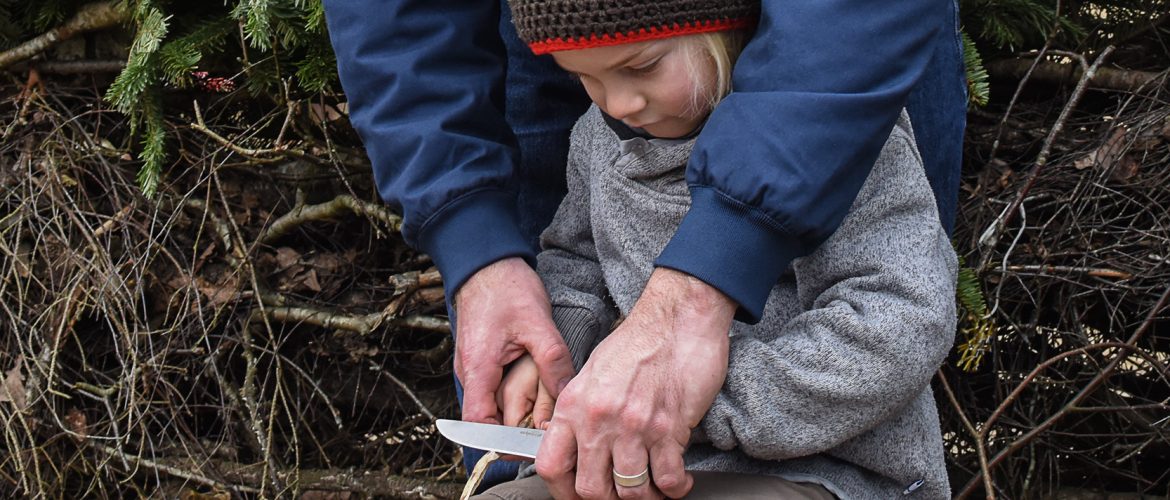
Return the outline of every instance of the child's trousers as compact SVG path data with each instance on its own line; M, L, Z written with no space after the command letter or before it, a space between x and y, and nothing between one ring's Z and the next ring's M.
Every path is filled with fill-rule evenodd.
M693 489L685 498L689 500L735 499L740 500L832 500L837 498L823 487L817 484L792 482L773 476L694 471L693 475L695 480ZM553 499L540 476L530 476L523 479L505 482L471 498L475 500L542 500Z

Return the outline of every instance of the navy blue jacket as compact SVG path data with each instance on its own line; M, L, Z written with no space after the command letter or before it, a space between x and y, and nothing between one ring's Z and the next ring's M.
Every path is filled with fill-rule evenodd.
M740 305L739 320L757 320L770 289L794 258L806 255L835 231L857 195L910 92L931 59L935 31L954 23L947 18L948 0L824 0L808 2L764 0L758 30L737 63L733 77L734 91L716 108L699 137L687 169L693 204L679 229L655 264L686 272L721 290ZM519 228L515 190L516 145L503 113L504 52L498 29L500 4L492 0L325 0L326 16L353 122L367 148L381 196L404 215L402 233L408 243L432 255L452 292L479 268L507 256L534 258L534 250Z

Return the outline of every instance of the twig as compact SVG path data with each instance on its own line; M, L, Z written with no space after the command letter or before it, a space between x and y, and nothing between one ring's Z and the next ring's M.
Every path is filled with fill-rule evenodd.
M193 463L178 465L170 465L149 459L126 453L104 445L93 445L94 448L102 452L138 466L145 467L152 470L214 488L245 493L259 493L261 490L252 487L225 483L187 471L190 470L199 470L198 464Z
M8 71L17 72L34 69L41 74L58 75L89 75L99 73L116 73L122 71L126 65L126 60L91 60L69 61L47 61L41 60L31 62L15 64L9 67Z
M66 23L25 42L18 46L0 53L0 70L13 64L30 58L48 49L60 41L68 39L80 33L104 29L117 25L130 19L130 12L125 8L127 3L119 1L108 1L85 5Z
M362 316L352 316L328 310L308 307L286 307L268 307L264 313L271 319L286 323L305 323L329 329L337 329L355 332L363 335L367 335L373 332L375 328L382 323L383 313L373 313Z
M1041 265L1011 265L1004 267L999 267L991 270L1001 272L1026 272L1046 274L1066 273L1071 274L1083 274L1088 276L1126 280L1133 278L1133 274L1126 272L1112 269L1071 266Z
M373 218L383 223L392 231L399 232L402 221L401 217L393 213L383 205L361 200L349 195L339 195L331 201L314 205L303 205L299 203L287 214L272 222L257 239L257 243L268 244L283 236L304 223L314 221L327 220L348 212Z
M1087 82L1091 79L1100 65L1114 50L1114 46L1108 46L1102 52L1084 72L1073 93L1052 127L1038 155L1025 183L1011 203L991 225L980 239L979 244L985 251L979 269L987 269L991 254L1002 234L1036 181L1040 173L1046 165L1053 143L1062 130L1071 112L1077 105L1087 86Z
M193 103L196 121L188 124L191 128L202 133L228 149L242 156L254 159L260 162L274 162L289 156L319 163L323 163L319 159L298 149L281 147L274 148L256 149L244 148L215 132L206 126L198 102Z
M392 374L383 367L372 361L368 361L371 370L375 371L389 379L401 388L407 395L418 407L423 414L432 422L436 420L435 415L429 409L406 384Z
M1044 58L1060 28L1062 1L1057 0L1055 5L1053 23L1046 37L1045 42L1028 69L1023 75L996 129L996 135L989 154L987 164L993 164L997 153L1004 128L1025 86L1030 80L1032 73L1040 62Z
M990 474L990 470L988 465L984 434L975 428L964 412L962 406L957 399L942 369L937 372L937 376L947 396L949 401L972 439L976 448L982 474L984 486L988 500L994 500L994 490Z
M1135 347L1138 340L1142 338L1151 327L1170 298L1169 286L1151 309L1144 321L1129 339L1124 343L1113 342L1096 344L1060 354L1042 363L1033 370L1001 404L982 427L984 435L1001 414L1018 398L1024 387L1042 371L1057 362L1068 357L1103 348L1115 348L1127 351L1114 356L1107 366L1102 370L1058 412L1015 440L1009 447L1001 451L989 461L989 467L994 467L1041 433L1051 427L1097 389L1113 372L1123 359L1128 358L1131 353L1137 354L1159 370L1163 377L1167 376L1166 370L1156 359ZM955 498L963 498L970 494L981 478L976 476L970 480Z
M449 320L432 316L412 315L393 322L397 326L432 331L438 333L451 333L451 328Z

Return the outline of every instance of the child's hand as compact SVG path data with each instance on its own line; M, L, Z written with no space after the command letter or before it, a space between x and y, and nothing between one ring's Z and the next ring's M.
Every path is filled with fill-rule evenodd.
M532 427L544 430L552 416L555 401L540 381L537 367L531 356L526 354L512 363L502 381L499 389L496 394L496 401L503 414L503 424L511 426L520 426L531 413Z

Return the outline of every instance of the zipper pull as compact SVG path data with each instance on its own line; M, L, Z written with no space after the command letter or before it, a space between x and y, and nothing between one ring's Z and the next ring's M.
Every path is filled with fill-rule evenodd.
M906 487L902 494L905 495L909 495L917 490L924 485L924 479L919 479Z

